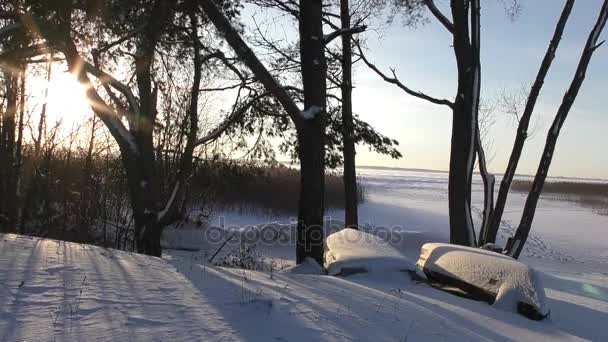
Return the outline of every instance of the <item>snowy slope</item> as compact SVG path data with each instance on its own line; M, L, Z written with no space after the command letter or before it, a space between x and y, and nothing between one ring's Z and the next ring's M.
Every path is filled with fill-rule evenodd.
M406 274L395 272L379 275L354 275L347 280L337 277L289 274L274 274L214 267L199 264L196 253L169 255L162 259L88 246L12 235L0 235L0 341L234 341L473 341L482 340L503 341L578 340L576 331L564 331L561 322L534 322L517 315L494 309L488 305L459 298L410 281Z
M0 336L0 341L165 341L177 339L192 340L238 340L238 332L222 319L221 312L209 303L189 280L161 259L84 245L12 235L0 235Z

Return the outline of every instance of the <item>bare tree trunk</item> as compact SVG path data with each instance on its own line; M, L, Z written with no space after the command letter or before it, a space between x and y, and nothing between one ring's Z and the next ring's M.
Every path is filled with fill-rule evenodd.
M23 162L23 145L24 135L23 135L25 120L25 107L26 103L25 98L26 81L25 66L20 76L20 88L19 111L19 117L17 131L17 136L15 158L15 177L16 197L18 197L20 190L21 177L21 173Z
M476 145L480 172L484 185L484 207L482 215L482 221L480 229L478 246L482 246L486 244L483 236L488 230L490 220L493 214L494 206L494 195L495 179L494 175L490 174L487 168L487 165L484 148L482 144L479 127L479 123L477 123L476 134Z
M599 37L608 19L608 0L605 0L600 11L597 21L589 35L573 79L568 89L563 98L552 125L549 130L543 153L534 180L532 187L528 195L520 223L513 238L509 240L506 248L508 254L514 258L518 258L526 242L533 220L537 204L548 173L560 131L576 98L582 84L585 78L586 72L594 52L603 42L598 44Z
M88 229L96 215L93 211L94 204L92 199L94 195L92 189L93 185L92 181L93 163L93 152L95 145L95 141L97 125L97 119L95 115L91 118L91 130L89 138L82 176L82 186L80 198L80 208L79 212L80 218L80 223L78 228L78 235L82 231ZM104 244L105 242L105 222L104 224Z
M47 81L44 94L44 99L38 125L38 132L37 137L35 140L35 155L38 156L40 155L42 140L45 128L46 122L46 115L48 98L48 94L50 85L49 84L51 79L52 71L52 62L50 61L52 58L52 54L47 65L47 70L46 81Z
M201 53L201 44L198 35L198 21L197 17L198 11L193 0L192 7L189 14L190 24L190 36L193 46L193 80L190 95L190 101L187 113L189 118L186 141L186 146L179 162L179 167L177 179L173 189L176 195L171 194L171 198L164 210L164 215L160 219L162 223L168 222L176 218L180 210L180 203L184 202L186 196L186 192L193 167L193 160L194 150L197 145L199 105L200 89L203 63Z
M298 236L296 250L296 263L302 263L307 256L316 260L319 264L323 265L323 230L325 167L325 149L324 142L326 119L326 69L322 24L322 16L323 6L321 0L300 0L300 16L299 20L300 42L300 51L302 67L302 77L304 92L304 107L306 112L305 119L298 129L299 152L301 163L301 185L297 232Z
M567 0L557 24L551 41L545 54L535 80L528 97L524 111L519 121L516 138L513 147L506 170L502 179L495 207L488 227L480 236L482 244L489 243L495 243L497 234L500 226L510 187L518 165L528 133L529 123L546 77L554 58L575 0Z
M16 189L15 184L15 121L18 105L18 78L16 72L5 72L6 94L6 108L2 116L2 134L0 138L0 225L1 231L8 232L15 232L16 203L15 202L15 193Z
M480 246L481 244L481 236L485 231L493 211L494 203L494 191L495 179L493 175L488 172L484 148L481 138L479 119L479 110L481 91L481 85L477 81L477 88L473 90L476 92L474 102L475 110L475 145L479 168L484 185L484 203L482 217L482 221L480 229ZM481 26L480 21L481 17L480 8L480 0L471 0L471 31L472 29L471 40L472 46L475 56L475 61L477 65L476 76L481 81L481 69L480 46L481 42L480 31Z
M342 36L342 82L341 86L342 110L342 124L344 144L343 159L344 157L344 170L343 175L345 202L345 227L358 228L358 210L357 201L358 197L356 177L356 153L354 139L354 131L352 97L352 46L351 44L352 34L345 32ZM351 23L349 0L341 0L340 7L341 27L344 31L350 29Z
M450 243L469 246L476 246L475 236L471 213L471 190L472 176L475 158L476 125L478 108L478 98L480 83L480 69L476 54L470 40L469 31L469 1L451 0L452 15L454 19L453 39L458 71L458 89L454 105L453 114L449 181L448 179L450 228Z

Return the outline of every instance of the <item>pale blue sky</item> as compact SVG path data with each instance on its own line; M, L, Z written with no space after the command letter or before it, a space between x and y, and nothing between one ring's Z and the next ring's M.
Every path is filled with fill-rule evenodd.
M448 109L409 96L390 84L386 84L362 65L356 68L356 89L354 93L354 109L362 118L384 133L399 140L404 159L395 161L370 153L364 148L359 148L358 161L359 165L377 165L447 170L448 169L451 115ZM484 99L493 100L504 89L515 91L533 81L564 4L562 0L521 0L524 12L513 22L504 12L499 0L482 1L482 83ZM426 92L434 96L453 99L456 87L455 63L449 34L432 17L428 24L415 28L404 27L397 22L383 32L380 39L376 33L368 33L369 59L386 72L393 66L401 80L412 88ZM595 54L587 74L587 78L561 133L550 174L556 176L590 177L608 179L608 154L605 150L608 146L608 112L605 108L608 94L608 46L602 46ZM548 128L574 73L585 40L595 21L601 4L601 0L579 0L575 6L535 111L540 125L537 135L528 141L517 173L531 174L535 173ZM489 166L492 171L502 173L508 159L516 127L506 117L498 113L499 118L492 132L495 137L495 157ZM444 10L447 1L437 1ZM608 38L606 29L601 38Z

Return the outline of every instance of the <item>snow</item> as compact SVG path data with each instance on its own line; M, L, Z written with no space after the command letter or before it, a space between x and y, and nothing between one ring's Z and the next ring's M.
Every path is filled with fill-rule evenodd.
M534 323L522 317L494 309L487 305L459 298L411 281L407 274L395 272L388 275L353 275L351 279L327 276L268 273L208 266L190 255L168 254L163 259L78 244L11 235L0 235L0 304L0 340L15 341L235 341L402 341L543 340L566 341L581 340L551 322Z
M494 295L496 299L494 306L516 313L519 302L531 305L540 315L545 316L549 312L545 306L545 294L542 282L533 269L528 266L509 257L497 253L475 248L439 243L428 243L422 246L420 257L417 263L418 267L426 273L433 272L448 276L476 287Z
M301 274L316 275L320 275L324 274L323 268L313 259L309 257L306 257L303 263L286 268L281 273Z
M159 211L157 215L159 221L163 219L166 214L172 206L178 192L180 186L180 182L178 181L177 181L174 186L171 195L166 204L163 210Z
M186 340L238 340L238 333L222 320L217 308L205 301L201 293L180 273L161 259L96 247L13 235L0 235L0 304L0 341L74 341L97 340L111 341Z
M316 116L317 114L321 112L322 108L318 106L314 105L312 105L307 109L301 112L301 115L303 119L308 120L313 120Z
M211 231L193 224L173 227L162 237L168 245L171 237L200 251L164 250L162 259L96 247L13 235L0 235L0 341L333 341L608 341L608 241L605 237L608 218L594 210L552 197L541 197L530 237L522 253L521 261L534 268L545 289L545 306L552 311L546 320L538 322L484 303L458 297L413 280L406 272L375 271L340 277L312 274L308 271L286 268L294 265L295 251L292 239L254 240L250 244L257 246L255 255L277 265L262 272L213 266L206 262L224 240L226 233L215 241L209 239ZM447 193L447 173L361 168L359 172L366 190L366 201L359 206L359 215L363 231L389 240L396 251L409 260L417 260L423 243L448 241ZM223 211L214 213L209 223L215 228L236 229L269 226L283 233L293 233L295 217ZM501 246L513 230L511 222L518 222L525 199L525 194L513 193L510 197L497 244ZM326 229L337 230L344 215L344 210L329 210ZM472 204L475 209L482 204L483 193L480 179L474 176ZM215 259L221 261L224 252L238 249L244 241L235 237ZM502 294L508 300L509 292Z
M126 129L120 120L120 119L113 117L109 122L113 129L119 134L123 141L127 143L129 148L131 152L137 155L139 152L134 136Z
M353 229L347 228L328 236L326 240L325 266L328 270L328 275L337 275L349 272L355 272L359 271L368 272L407 271L411 271L415 270L415 264L401 254L392 246L386 241L375 235Z

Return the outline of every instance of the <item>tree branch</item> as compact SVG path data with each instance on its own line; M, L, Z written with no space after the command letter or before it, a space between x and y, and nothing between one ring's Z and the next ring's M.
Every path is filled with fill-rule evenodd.
M424 0L425 4L430 11L436 18L449 32L453 34L454 30L454 26L452 22L437 8L433 0Z
M233 113L214 129L204 137L200 138L195 142L194 146L199 146L205 144L218 138L225 130L229 128L231 124L244 115L255 102L267 96L270 96L270 92L265 92L261 94L254 97L242 106L237 110L233 111Z
M332 33L325 35L324 40L325 44L329 44L331 41L340 36L346 34L354 34L361 33L367 30L367 26L365 25L361 25L363 26L356 26L349 28L341 28L332 32Z
M109 84L115 89L122 93L127 99L131 108L134 113L139 113L139 104L135 96L129 87L115 79L115 78L98 68L83 60L81 60L83 69L88 73L92 74L96 77L103 83Z
M393 77L389 77L381 71L372 63L366 58L358 41L354 40L355 44L359 51L360 56L364 63L384 80L389 83L396 85L408 94L415 97L429 101L429 102L441 105L445 105L453 109L454 103L446 99L438 99L425 94L421 92L415 91L409 88L399 81L395 74L395 70L391 69Z
M241 37L238 31L234 28L232 24L220 10L215 2L210 0L197 0L198 5L202 7L207 16L217 29L221 33L243 63L249 67L256 77L264 86L267 90L272 93L281 104L297 126L302 122L299 109L295 102L272 75L247 44Z

